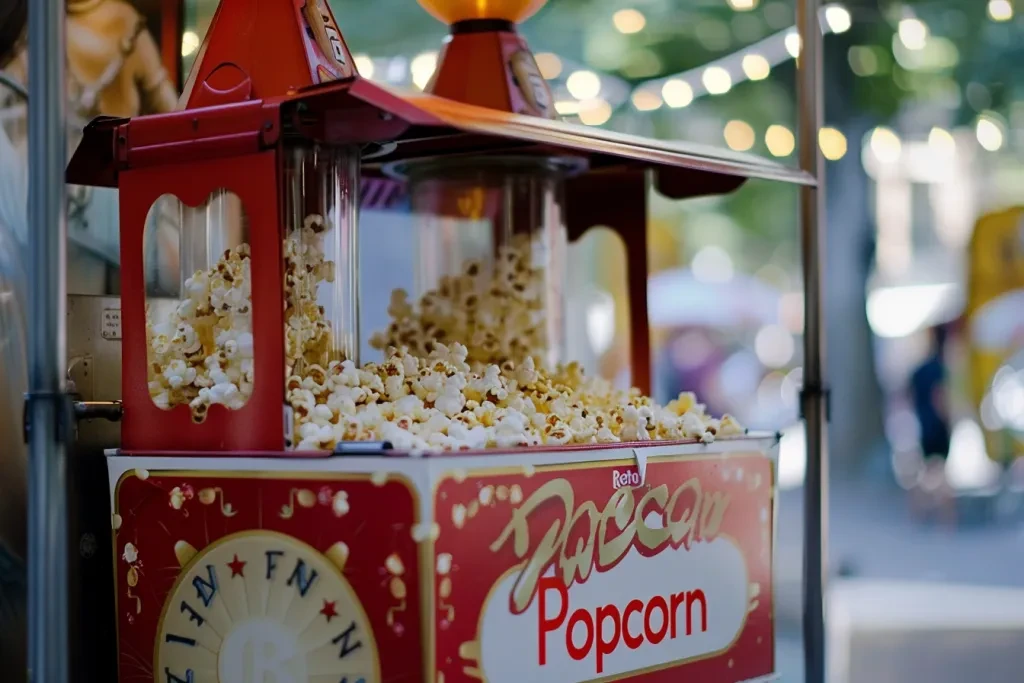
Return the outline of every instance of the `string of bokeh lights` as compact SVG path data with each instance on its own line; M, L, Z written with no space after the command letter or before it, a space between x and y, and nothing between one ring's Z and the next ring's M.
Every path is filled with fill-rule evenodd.
M768 79L773 69L800 56L802 41L795 27L789 27L736 51L688 71L646 80L634 86L622 78L596 70L548 51L535 55L542 75L549 81L558 114L586 125L601 126L608 123L614 114L628 107L635 112L650 113L664 108L681 111L702 98L724 95L745 81L753 82ZM959 57L955 45L946 38L932 35L927 25L906 7L893 35L892 56L905 70L952 68ZM438 52L424 51L411 58L405 56L373 57L363 53L353 56L361 76L395 85L426 88L437 66ZM1005 147L1008 137L1006 121L997 113L981 110L974 123L974 137L982 148L993 153ZM895 163L900 157L901 139L892 129L880 127L870 132L863 146L879 163ZM750 151L757 142L757 133L747 121L733 119L724 124L722 132L727 147L738 152ZM788 126L776 123L767 127L763 134L764 145L773 157L789 157L795 150L795 135ZM833 2L820 9L819 23L824 34L847 32L854 21L847 7ZM851 70L860 77L876 74L882 57L875 46L853 46L847 55ZM616 30L625 36L640 33L647 25L647 18L639 9L627 8L616 10L610 18ZM828 160L839 160L848 152L848 142L841 130L826 126L819 133L819 146ZM1004 23L1015 18L1011 0L988 0L986 10L990 21ZM952 133L940 127L932 127L927 140L938 148L947 149L954 144ZM186 57L198 51L200 39L193 31L183 33L181 54ZM758 8L760 0L725 0L737 14Z

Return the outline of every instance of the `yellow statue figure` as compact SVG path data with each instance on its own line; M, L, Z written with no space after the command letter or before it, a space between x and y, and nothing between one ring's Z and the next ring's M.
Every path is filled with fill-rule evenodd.
M177 94L162 64L160 52L141 15L132 5L123 0L67 0L67 46L69 102L73 114L86 122L98 115L130 117L141 114L172 111L177 106ZM23 84L27 82L27 46L22 48L6 70Z
M126 0L68 0L66 28L69 154L78 144L81 131L88 122L99 115L127 117L172 111L178 106L175 88L163 66L159 49L141 14ZM116 192L79 187L69 187L68 225L69 237L68 264L68 291L72 294L106 294L117 287L112 281L118 261L118 228ZM11 93L0 105L4 129L26 164L27 154L26 105ZM28 48L23 39L10 62L3 66L7 78L26 85L28 76Z

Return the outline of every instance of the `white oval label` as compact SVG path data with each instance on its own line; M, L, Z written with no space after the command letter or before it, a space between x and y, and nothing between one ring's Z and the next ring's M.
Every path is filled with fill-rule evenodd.
M726 537L708 542L696 542L691 547L667 548L654 557L644 557L633 547L612 570L592 573L586 581L567 589L551 569L539 582L537 595L522 614L511 613L509 598L519 574L511 574L500 582L487 603L481 624L482 667L488 683L561 683L599 679L640 670L650 669L728 650L744 628L748 611L748 573L741 551ZM509 634L517 634L515 645L510 647Z

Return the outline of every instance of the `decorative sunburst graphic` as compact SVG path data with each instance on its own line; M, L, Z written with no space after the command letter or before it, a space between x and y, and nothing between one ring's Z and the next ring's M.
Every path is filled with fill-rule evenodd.
M246 531L219 540L198 553L181 541L178 558L186 563L163 608L156 641L156 679L165 683L380 683L380 665L371 627L355 593L341 571L349 553L342 543L323 553L284 534L266 531Z

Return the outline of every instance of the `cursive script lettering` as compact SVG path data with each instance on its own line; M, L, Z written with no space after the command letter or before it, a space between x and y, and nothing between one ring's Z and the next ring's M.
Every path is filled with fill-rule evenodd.
M511 539L513 552L523 563L512 589L510 600L514 612L520 613L526 609L535 595L540 577L554 563L563 585L567 588L577 581L585 582L595 567L600 571L611 568L635 545L647 554L655 554L667 547L688 546L695 541L711 541L717 536L730 501L729 493L704 491L698 478L691 478L671 492L665 484L647 490L637 503L632 488L621 488L613 493L601 511L594 502L586 501L576 507L573 486L565 479L550 480L538 489L513 511L511 519L490 547L493 552L499 552ZM535 544L531 543L530 518L540 508L553 506L560 512ZM662 523L648 526L646 520L653 515ZM576 538L575 547L570 547L570 535Z

